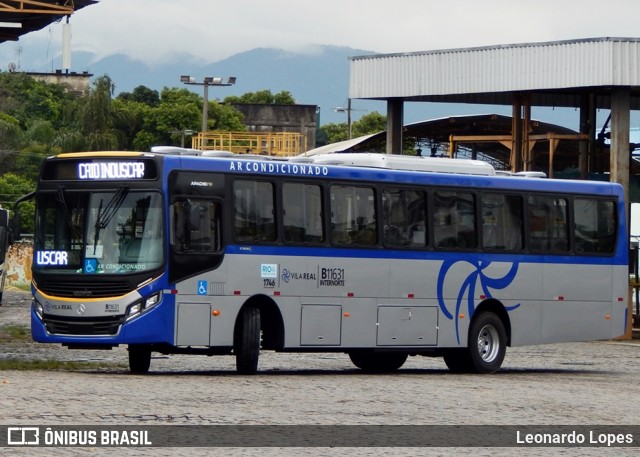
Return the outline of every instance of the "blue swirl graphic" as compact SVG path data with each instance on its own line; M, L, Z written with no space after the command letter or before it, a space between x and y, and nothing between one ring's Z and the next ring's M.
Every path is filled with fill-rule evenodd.
M491 278L484 273L485 269L490 266L492 262L479 260L473 262L465 260L445 260L441 268L438 276L437 289L438 304L441 310L446 317L451 320L455 319L456 327L456 335L458 343L460 342L459 327L459 318L460 310L463 305L465 294L467 298L467 314L471 317L475 309L474 299L476 286L479 283L483 293L487 298L493 298L491 290L499 290L504 289L512 283L518 271L519 263L515 261L508 272L502 278ZM452 266L461 262L469 263L474 269L462 283L457 298L454 313L448 309L444 296L444 284L447 275ZM507 312L513 310L519 307L520 303L506 308Z

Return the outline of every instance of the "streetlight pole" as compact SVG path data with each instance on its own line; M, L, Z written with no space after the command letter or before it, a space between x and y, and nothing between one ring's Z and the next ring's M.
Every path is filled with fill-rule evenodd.
M223 78L219 77L205 77L202 82L196 82L195 77L187 75L183 75L179 78L181 82L188 85L198 85L203 86L204 90L203 98L202 119L202 131L203 133L207 131L208 115L208 90L209 86L230 86L234 85L236 81L236 77L229 77L226 82L223 82Z
M348 139L351 139L352 135L352 124L351 113L352 109L351 104L351 98L348 98L348 103L346 108L344 107L338 107L334 109L334 111L339 112L346 112L347 114L347 133Z

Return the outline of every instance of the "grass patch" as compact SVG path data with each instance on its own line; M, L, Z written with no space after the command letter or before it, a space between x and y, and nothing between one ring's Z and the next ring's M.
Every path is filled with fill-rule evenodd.
M0 371L13 370L25 371L36 370L63 371L78 371L93 370L116 369L123 369L128 367L125 363L106 362L81 362L67 361L45 360L2 359L0 359Z
M17 289L22 291L29 292L31 291L31 283L29 282L25 283L13 283L12 286L13 287Z
M8 324L6 325L0 326L0 342L15 341L30 341L31 337L30 328L26 326L14 324Z

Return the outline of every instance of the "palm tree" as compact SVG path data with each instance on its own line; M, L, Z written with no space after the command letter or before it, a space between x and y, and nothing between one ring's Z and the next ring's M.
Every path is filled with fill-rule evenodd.
M118 130L114 125L127 125L128 111L115 109L112 98L114 88L114 84L108 76L104 75L95 80L92 88L86 96L78 100L73 115L75 129L62 130L55 143L65 152L84 150L92 151L103 150L117 150L126 142L124 137L125 133Z

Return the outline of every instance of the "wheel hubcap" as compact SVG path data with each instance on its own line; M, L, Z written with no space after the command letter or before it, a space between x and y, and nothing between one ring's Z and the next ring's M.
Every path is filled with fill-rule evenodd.
M496 357L499 351L500 342L496 328L490 325L485 325L479 333L477 343L478 353L484 362L492 362Z

